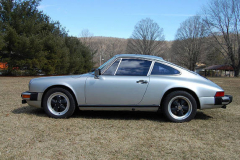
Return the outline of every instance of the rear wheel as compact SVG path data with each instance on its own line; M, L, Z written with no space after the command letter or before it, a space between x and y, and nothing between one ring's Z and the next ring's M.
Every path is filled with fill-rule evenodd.
M197 104L195 99L192 95L187 92L183 91L175 91L167 95L163 103L163 111L165 115L170 121L177 122L184 122L192 120L195 117L197 109Z
M72 95L68 90L61 88L52 88L46 93L43 99L43 107L45 111L50 117L57 118L67 118L71 116L74 113L75 109L75 103L74 99Z

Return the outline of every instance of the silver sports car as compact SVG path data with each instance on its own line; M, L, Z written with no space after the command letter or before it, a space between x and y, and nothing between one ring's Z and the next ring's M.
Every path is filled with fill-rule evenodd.
M228 95L224 95L224 90L213 82L201 76L196 73L166 61L159 57L147 55L121 54L123 55L116 55L94 71L86 74L78 75L63 76L45 77L32 79L29 83L29 91L21 93L22 104L27 103L31 106L42 107L49 116L55 118L63 118L70 117L78 106L80 110L103 110L126 111L157 111L161 110L170 121L177 122L183 122L192 120L196 114L197 109L222 108L226 108L226 105L232 102L232 96Z

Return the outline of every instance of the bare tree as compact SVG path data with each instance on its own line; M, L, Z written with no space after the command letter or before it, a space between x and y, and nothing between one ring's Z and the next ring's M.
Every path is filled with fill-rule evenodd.
M181 23L180 27L177 31L175 41L173 42L172 49L173 54L174 52L173 59L174 61L179 64L186 67L191 70L194 71L196 66L196 63L199 62L200 57L202 53L204 40L206 35L206 30L199 16L195 16L189 18L182 23Z
M105 57L107 50L107 46L105 41L102 41L98 43L98 48L97 52L99 56L99 64L100 66L104 63L101 63L105 61Z
M138 54L155 55L159 55L161 52L161 46L164 42L163 29L159 27L159 25L151 19L149 18L145 18L147 19L143 19L136 24L133 32L132 35L128 41L127 48L127 52L129 53Z
M92 37L91 42L91 48L94 50L96 54L94 56L93 60L95 63L95 67L98 66L114 56L114 55L119 54L124 54L126 50L127 43L127 39L118 38L110 37Z
M81 32L80 36L79 34L80 40L80 41L85 45L89 47L90 45L91 47L91 41L94 35L91 33L90 32L88 29L83 29Z
M95 55L97 51L94 47L92 41L92 39L94 35L91 33L90 32L88 29L84 29L83 31L82 29L81 35L80 33L79 39L82 43L90 49L91 53L92 62L92 66L94 66L94 55Z
M116 39L113 39L110 41L109 42L107 45L107 53L110 58L117 54L124 54L126 49L126 39L120 39L114 38Z
M235 73L234 76L237 77L239 76L240 64L240 39L239 35L240 29L240 0L212 0L209 6L205 7L204 11L205 15L204 17L204 21L207 27L210 32L210 35L214 37L214 40L212 44L214 44L215 48L221 48L217 50L225 57L228 62L233 68Z

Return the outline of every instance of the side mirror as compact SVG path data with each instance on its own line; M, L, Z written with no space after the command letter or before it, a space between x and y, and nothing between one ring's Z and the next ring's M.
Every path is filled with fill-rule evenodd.
M94 72L94 77L95 79L99 79L99 77L101 74L101 70L100 69L96 69Z

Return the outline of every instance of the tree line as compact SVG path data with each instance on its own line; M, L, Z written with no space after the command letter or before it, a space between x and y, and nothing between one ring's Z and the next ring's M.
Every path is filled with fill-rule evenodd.
M70 37L58 21L54 21L42 12L37 9L39 5L40 0L29 0L25 1L17 0L0 0L0 60L3 62L7 62L8 68L4 74L11 75L35 75L41 73L48 75L57 74L75 74L87 72L93 67L91 62L92 56L90 49L84 45L75 37Z
M0 10L1 15L0 26L0 59L9 63L8 74L14 73L17 68L24 70L24 74L35 74L40 70L47 74L76 74L89 71L94 66L99 66L114 55L126 53L139 54L146 54L159 56L178 64L191 70L195 70L197 63L214 64L227 64L232 66L236 77L239 77L240 61L240 39L239 35L240 27L240 0L210 0L209 2L198 15L192 16L182 22L176 33L175 40L171 42L167 42L164 38L163 29L155 22L149 18L142 19L136 24L132 33L129 39L95 37L87 30L83 30L79 38L73 37L69 37L67 33L60 23L54 21L37 9L40 1L36 0L21 1L1 0Z
M198 14L190 17L183 22L181 24L176 33L175 40L172 42L168 42L164 40L163 29L155 22L152 19L148 18L140 20L135 26L131 36L126 41L119 42L110 40L110 42L103 38L96 41L96 38L92 38L93 34L88 31L80 37L81 40L88 39L88 44L90 44L95 51L95 61L97 64L101 64L101 57L111 57L109 52L110 46L117 46L117 44L121 44L121 49L115 47L115 52L110 53L120 53L143 54L156 55L194 71L198 63L203 63L208 65L219 64L226 64L231 66L234 70L234 76L239 77L240 61L240 39L239 35L240 27L240 0L210 0L208 5L204 6L202 11Z
M239 35L240 31L240 0L211 0L207 7L205 6L201 14L190 18L183 22L177 32L175 40L172 47L173 51L176 55L177 60L176 61L194 71L195 64L201 60L201 56L207 53L207 58L213 60L221 55L224 59L223 63L231 65L234 70L234 76L237 77L239 76L240 64L240 39Z
M204 7L200 15L193 16L182 22L176 34L175 39L171 47L171 60L176 63L189 69L194 71L197 63L201 62L205 63L210 60L214 61L222 59L218 57L223 57L224 61L220 60L223 63L231 65L234 71L234 76L239 77L240 63L240 0L210 0L208 5ZM161 45L164 44L164 38L162 30L158 25L150 19L147 18L140 21L136 25L131 37L128 41L127 52L132 53L149 54L156 55L161 54Z

